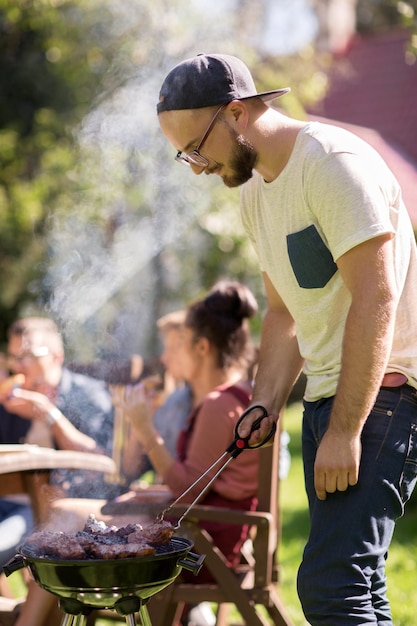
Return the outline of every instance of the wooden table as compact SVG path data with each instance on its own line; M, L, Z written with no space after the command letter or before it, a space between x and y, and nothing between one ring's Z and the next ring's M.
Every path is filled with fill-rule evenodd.
M0 444L0 496L23 493L29 494L34 511L35 520L39 522L45 520L49 506L49 500L41 497L42 487L49 483L49 472L54 469L79 469L92 470L112 474L116 473L116 466L113 460L105 455L66 450L58 450L25 444L10 445L6 444Z

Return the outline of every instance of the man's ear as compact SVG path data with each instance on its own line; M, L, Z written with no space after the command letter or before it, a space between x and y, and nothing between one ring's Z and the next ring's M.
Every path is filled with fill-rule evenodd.
M239 132L246 129L249 121L249 112L247 107L244 102L237 100L233 100L227 107L226 112L229 116L229 123L232 123L233 127Z

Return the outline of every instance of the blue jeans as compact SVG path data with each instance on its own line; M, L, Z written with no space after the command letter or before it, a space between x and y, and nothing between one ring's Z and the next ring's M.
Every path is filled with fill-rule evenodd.
M333 398L304 403L303 430L303 456L306 488L309 504L311 530L298 573L298 592L305 616L311 626L362 626L366 625L393 626L392 618L386 592L385 564L396 521L404 512L404 505L410 497L417 478L417 394L411 387L381 388L376 404L368 418L362 433L362 453L358 484L345 491L327 495L327 500L317 500L314 489L314 462L318 445L326 429Z

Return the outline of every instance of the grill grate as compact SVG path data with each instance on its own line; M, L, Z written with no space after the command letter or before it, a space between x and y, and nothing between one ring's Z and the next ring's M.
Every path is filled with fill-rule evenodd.
M38 553L32 548L23 544L19 550L20 553L30 559L41 559L42 561L59 562L64 563L77 562L81 563L92 562L99 562L115 560L119 561L123 560L140 559L142 560L153 559L158 556L174 554L177 552L181 552L190 548L193 544L189 540L181 537L173 537L170 542L164 545L155 545L155 554L146 556L134 556L115 559L102 559L86 558L81 560L73 559L61 559L56 557Z

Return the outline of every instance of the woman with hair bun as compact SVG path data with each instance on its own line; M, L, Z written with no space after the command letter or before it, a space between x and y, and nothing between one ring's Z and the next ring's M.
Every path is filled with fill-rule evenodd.
M220 457L234 438L234 428L240 416L249 404L251 395L251 384L248 378L248 370L252 363L254 352L250 336L248 320L256 314L258 308L255 298L249 289L239 282L222 280L213 287L205 298L193 302L187 308L181 348L181 359L185 377L192 390L193 408L178 439L177 459L170 454L154 425L146 405L146 398L133 388L128 403L128 415L145 450L155 470L172 492L174 497L178 497ZM223 470L200 502L220 507L253 510L256 504L259 453L255 450L240 455ZM200 524L208 530L232 567L238 564L240 547L247 537L248 528L234 525L204 522ZM182 501L190 504L201 491L203 486L200 482ZM192 577L195 583L211 580L209 572L204 566L198 577Z

